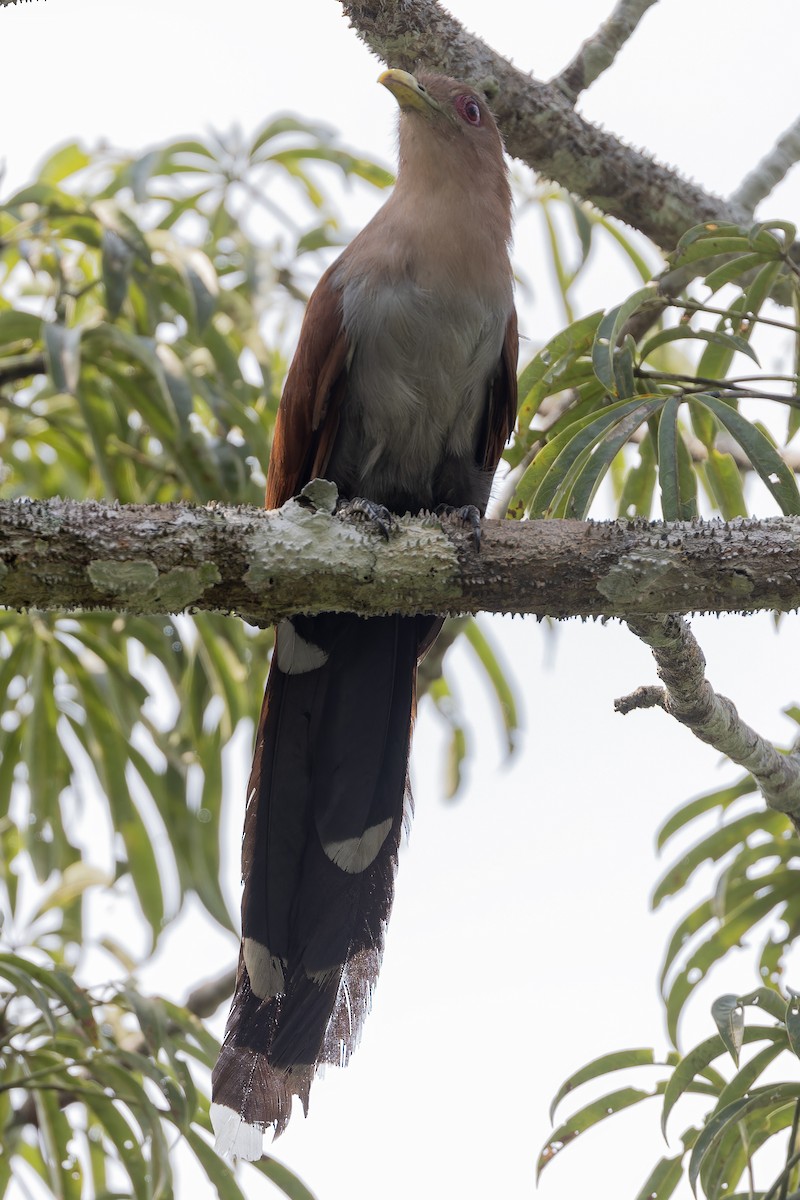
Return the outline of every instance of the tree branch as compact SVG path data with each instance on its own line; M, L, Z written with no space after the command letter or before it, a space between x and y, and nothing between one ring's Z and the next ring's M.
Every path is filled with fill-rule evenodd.
M767 197L789 171L800 159L800 116L794 123L781 135L772 149L743 180L737 189L730 195L730 204L743 207L750 217L760 201Z
M234 966L223 971L213 978L196 986L189 994L185 1001L185 1007L196 1016L202 1019L212 1016L223 1003L229 1002L234 990L236 977L236 967Z
M579 116L559 87L528 76L467 31L435 0L338 0L358 35L385 63L411 70L423 65L475 83L486 92L503 131L508 152L529 164L533 169L641 231L664 249L672 249L686 229L709 220L746 224L749 215L741 205L712 194Z
M572 61L556 76L550 82L564 93L573 105L582 91L586 89L606 70L610 67L621 49L630 37L645 13L657 0L618 0L610 16L591 37L584 41Z
M705 658L687 623L677 616L645 617L626 618L629 629L651 648L665 689L646 687L614 702L616 710L626 714L635 708L659 706L689 728L695 735L750 772L758 784L769 807L788 814L800 830L800 754L783 755L741 719L733 702L715 692L705 677Z
M21 357L9 360L5 360L0 368L0 385L37 375L46 373L47 367L44 355L39 354L26 357Z
M269 623L296 612L354 611L367 615L385 612L524 612L544 616L623 616L670 611L790 610L800 605L800 518L672 523L639 521L485 521L480 553L459 523L428 516L399 518L386 541L368 527L332 517L336 494L333 484L314 480L300 497L274 513L246 507L172 505L115 507L59 500L0 503L0 605L56 611L103 608L134 613L170 612L197 609L231 613L258 623Z

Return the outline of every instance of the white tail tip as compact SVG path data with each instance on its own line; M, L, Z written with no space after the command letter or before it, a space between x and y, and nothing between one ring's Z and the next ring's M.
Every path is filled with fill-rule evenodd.
M239 1113L224 1105L212 1103L210 1107L210 1116L215 1135L215 1148L221 1156L232 1160L241 1159L249 1161L257 1161L262 1156L263 1131L260 1127L247 1123Z

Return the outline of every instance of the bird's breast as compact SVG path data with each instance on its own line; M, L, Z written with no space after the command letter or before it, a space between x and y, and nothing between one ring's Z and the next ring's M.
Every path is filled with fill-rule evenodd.
M452 287L423 287L410 278L378 283L371 279L347 280L342 289L343 320L351 348L339 433L331 459L329 475L346 491L367 496L398 510L432 507L440 503L481 503L476 495L450 496L461 463L465 472L464 491L470 491L468 478L474 471L490 383L497 370L512 297L504 303L477 292L460 292Z

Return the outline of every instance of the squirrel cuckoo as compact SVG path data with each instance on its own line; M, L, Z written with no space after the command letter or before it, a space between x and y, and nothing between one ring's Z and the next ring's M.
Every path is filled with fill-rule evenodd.
M509 255L511 200L500 134L484 99L470 87L447 77L390 70L379 77L400 104L398 178L390 199L322 277L309 302L279 409L268 472L267 507L279 507L316 476L334 480L344 501L384 526L391 513L454 509L474 527L485 510L495 469L516 418L517 330ZM437 617L369 617L337 613L287 619L279 624L257 735L244 826L242 939L235 993L213 1081L212 1117L221 1154L252 1159L260 1157L263 1132L272 1125L277 1137L289 1119L294 1094L306 1109L312 1078L323 1063L346 1064L353 1050L375 986L392 899L401 831L410 803L407 771L418 661L440 629Z

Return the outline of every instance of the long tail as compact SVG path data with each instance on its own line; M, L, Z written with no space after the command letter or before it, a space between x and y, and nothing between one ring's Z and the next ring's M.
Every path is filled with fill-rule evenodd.
M294 1094L307 1110L310 1085L320 1064L346 1064L358 1041L362 1022L369 1008L383 949L384 930L390 912L404 812L410 815L407 763L414 706L416 667L421 646L430 642L434 618L392 616L363 619L347 613L287 619L280 624L261 715L246 808L243 848L242 941L236 987L222 1048L214 1071L212 1114L219 1151L235 1157L259 1158L263 1131L272 1126L277 1137L289 1119Z

